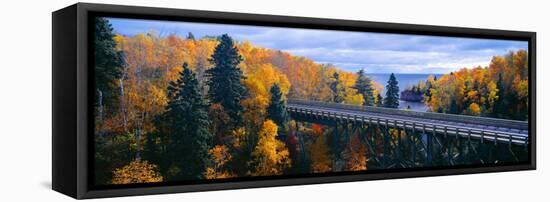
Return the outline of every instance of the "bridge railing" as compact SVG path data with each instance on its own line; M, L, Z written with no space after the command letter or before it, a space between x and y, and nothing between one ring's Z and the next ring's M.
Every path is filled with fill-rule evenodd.
M405 116L410 117L430 119L446 121L469 124L484 125L502 128L507 128L519 130L528 130L528 122L524 121L521 121L502 119L473 116L458 115L450 114L426 112L420 112L408 110L403 110L380 107L361 106L345 104L331 103L316 101L293 99L289 99L287 104L292 104L301 105L323 107L338 109L342 109L358 111L377 113L383 114Z
M528 137L525 135L520 135L516 132L494 131L483 129L476 129L453 126L448 126L429 123L419 123L412 121L400 120L392 118L377 118L353 115L347 112L338 113L336 112L326 112L321 109L306 109L296 108L290 105L289 110L292 113L297 113L312 117L324 117L330 119L352 121L356 122L359 121L364 123L380 125L395 128L402 128L415 131L432 132L445 135L476 139L485 140L495 142L495 141L515 144L526 145L528 142Z

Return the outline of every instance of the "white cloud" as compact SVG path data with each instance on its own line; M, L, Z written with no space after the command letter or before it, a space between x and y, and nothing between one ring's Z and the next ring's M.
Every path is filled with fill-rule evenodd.
M505 54L509 51L527 47L527 42L499 40L464 38L412 35L373 33L289 28L196 23L111 19L116 32L130 35L155 30L159 33L187 35L188 32L193 32L196 37L219 35L227 33L238 41L249 41L258 46L286 51L295 55L308 57L319 63L332 63L345 70L356 71L363 68L368 72L425 73L446 73L464 67L487 66L492 56Z

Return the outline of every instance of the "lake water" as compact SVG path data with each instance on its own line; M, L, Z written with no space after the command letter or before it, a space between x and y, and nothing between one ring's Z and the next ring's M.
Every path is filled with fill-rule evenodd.
M442 74L394 74L398 82L399 90L402 91L411 86L418 84L419 81L425 81L429 75L434 75L439 78ZM429 108L421 102L411 102L400 100L399 109L406 109L409 105L411 108L411 110L416 111L426 112ZM390 74L366 74L369 78L385 87L390 76ZM386 89L384 89L381 96L385 97Z

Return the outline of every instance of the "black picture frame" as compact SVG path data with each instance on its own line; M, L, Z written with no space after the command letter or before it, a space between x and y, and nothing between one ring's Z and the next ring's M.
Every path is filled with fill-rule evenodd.
M52 189L77 199L106 197L188 192L248 188L326 183L431 176L527 170L536 170L536 32L530 32L421 25L358 21L236 13L159 8L82 3L78 3L52 13L52 92L52 108L53 112L52 133ZM529 162L491 166L459 166L453 167L397 170L366 173L351 173L347 172L295 177L289 176L284 178L266 177L236 180L222 180L196 184L168 183L111 187L98 187L92 184L93 175L90 171L93 164L93 107L91 101L94 95L93 78L94 71L90 66L93 56L90 46L91 42L92 18L97 15L102 16L180 21L209 22L232 24L323 29L425 35L520 40L528 41L529 80Z

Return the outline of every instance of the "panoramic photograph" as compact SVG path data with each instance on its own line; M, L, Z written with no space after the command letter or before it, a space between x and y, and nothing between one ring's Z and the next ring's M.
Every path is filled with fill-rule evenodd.
M93 46L95 75L93 179L95 185L113 185L176 182L189 183L264 177L324 176L339 173L368 174L372 171L404 171L414 169L436 169L513 164L528 161L529 157L529 80L528 41L523 41L436 36L240 25L101 17L96 17Z

